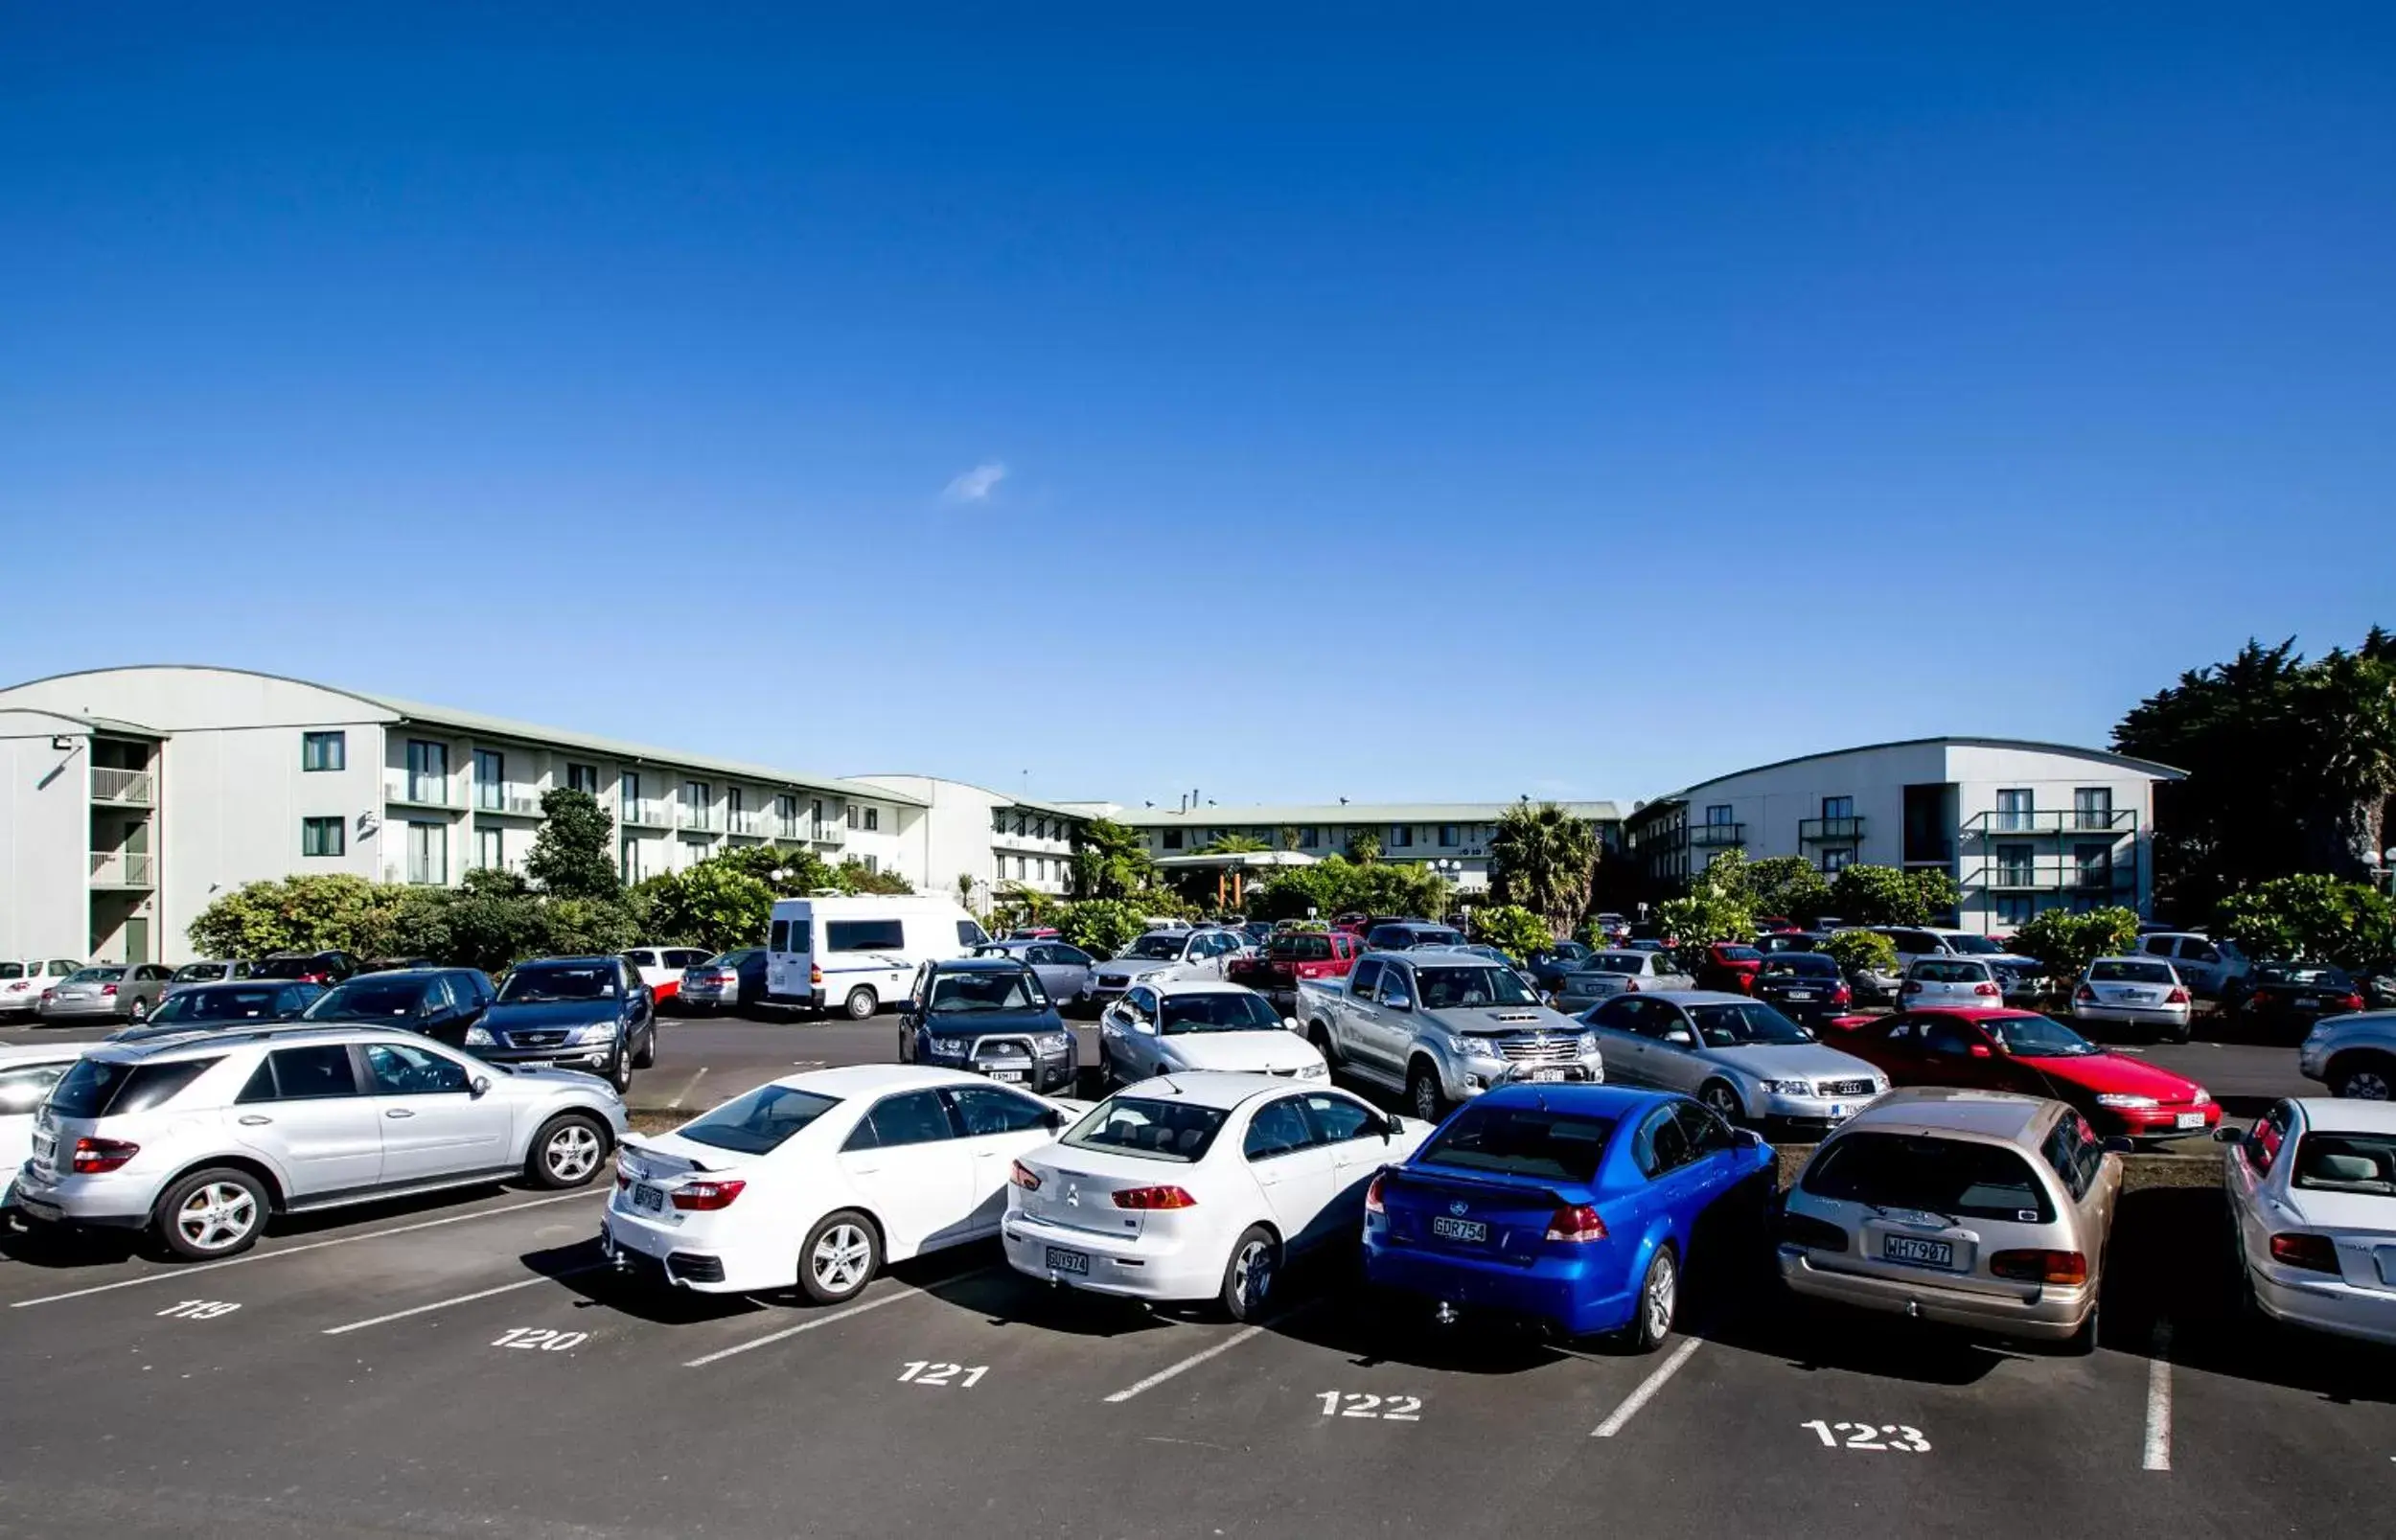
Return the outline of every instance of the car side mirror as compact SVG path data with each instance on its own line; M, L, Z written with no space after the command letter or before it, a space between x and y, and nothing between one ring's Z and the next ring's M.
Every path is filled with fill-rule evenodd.
M1663 1041L1669 1045L1678 1046L1694 1046L1696 1040L1691 1032L1684 1028L1675 1028L1666 1034Z
M1739 1143L1750 1148L1759 1148L1763 1146L1765 1142L1762 1134L1753 1128L1738 1127L1732 1131Z
M472 1079L469 1086L471 1095L477 1098L487 1093L491 1088L491 1082L488 1077L478 1075Z
M2231 1125L2223 1124L2215 1128L2210 1137L2214 1142L2224 1144L2236 1144L2247 1138L2247 1132Z
M1295 1017L1283 1017L1280 1022L1284 1029L1294 1032L1300 1030L1300 1023Z
M1993 1058L1993 1049L1987 1044L1974 1044L1970 1046L1969 1053L1971 1058L1984 1060Z
M1050 1109L1043 1115L1044 1125L1052 1130L1060 1130L1067 1126L1069 1119L1069 1115L1061 1109Z
M1413 1005L1410 998L1404 994L1385 991L1381 998L1381 1003L1390 1008L1402 1011L1412 1011Z
M1152 1021L1143 1017L1135 1017L1133 1020L1135 1030L1143 1035L1156 1035L1158 1031L1157 1024Z
M2111 1136L2103 1140L2103 1149L2109 1154L2128 1155L2135 1152L2135 1144L2131 1138L2120 1136Z
M1397 1115L1389 1115L1384 1122L1383 1135L1385 1140L1402 1135L1406 1130L1405 1121Z

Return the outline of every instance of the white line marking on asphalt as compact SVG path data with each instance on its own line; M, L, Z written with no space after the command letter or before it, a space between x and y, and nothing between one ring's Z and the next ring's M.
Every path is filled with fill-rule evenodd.
M587 1274L610 1265L598 1263L552 1275L544 1275L369 1319L324 1329L323 1335L340 1335L513 1292L523 1288Z
M700 1081L708 1071L709 1067L702 1066L674 1096L668 1104L672 1109L683 1109L691 1105L689 1098Z
M1591 1435L1595 1437L1613 1437L1673 1377L1701 1345L1702 1339L1692 1337L1684 1340L1671 1355L1637 1387Z
M2172 1327L2167 1320L2154 1326L2150 1362L2143 1468L2150 1471L2170 1471L2172 1456L2172 1364L2169 1356L2172 1341Z
M786 1340L796 1335L845 1320L900 1300L924 1295L930 1291L910 1286L902 1286L892 1292L864 1302L825 1315L817 1316L791 1327L685 1362L684 1368L699 1368Z
M607 1189L597 1192L575 1192L353 1235L341 1236L211 1262L194 1264L65 1293L12 1302L10 1308L23 1308L76 1299L171 1278L182 1278L218 1269L280 1258L320 1249L374 1239L540 1207L558 1203L609 1195Z
M1114 1404L1127 1401L1254 1338L1264 1331L1275 1327L1322 1302L1316 1299L1245 1328L1222 1342L1201 1350L1105 1398L1106 1403Z

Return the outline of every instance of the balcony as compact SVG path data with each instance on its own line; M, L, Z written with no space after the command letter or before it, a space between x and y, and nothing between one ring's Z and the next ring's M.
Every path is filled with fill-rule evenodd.
M830 821L811 823L807 837L812 843L821 845L840 846L845 844L848 831L844 823Z
M2083 862L2072 857L2049 855L2023 861L1988 862L1967 868L1961 879L1962 886L2002 893L2066 893L2095 899L2108 899L2135 893L2137 886L2135 862L2120 860L2100 863Z
M671 805L660 799L627 798L619 798L618 822L623 825L664 829L673 827Z
M728 813L726 820L726 832L734 836L766 839L771 833L768 814L759 810L736 810Z
M679 826L682 830L713 833L721 830L721 819L712 805L680 804Z
M1863 838L1865 821L1860 816L1808 818L1800 821L1800 843L1845 843L1858 841Z
M429 775L386 769L384 783L387 802L400 805L434 808L455 808L447 775Z
M1709 822L1689 825L1688 843L1694 847L1722 848L1741 846L1745 843L1744 823Z
M90 884L93 887L146 890L154 887L154 857L149 854L121 851L90 852Z
M2136 812L2126 809L1994 812L1983 812L1967 820L1962 829L1967 838L1983 839L1995 837L2043 836L2052 837L2097 833L2125 838L2136 834Z
M541 816L541 810L538 789L515 783L477 783L474 789L474 812L520 816Z
M90 797L95 801L147 807L154 805L154 777L151 771L95 767L90 770Z

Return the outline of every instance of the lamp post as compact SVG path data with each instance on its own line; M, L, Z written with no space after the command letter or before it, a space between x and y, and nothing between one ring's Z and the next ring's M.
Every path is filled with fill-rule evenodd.
M1434 873L1454 886L1459 886L1463 864L1460 859L1452 858L1435 858L1427 863ZM1469 924L1469 909L1460 904L1459 908Z

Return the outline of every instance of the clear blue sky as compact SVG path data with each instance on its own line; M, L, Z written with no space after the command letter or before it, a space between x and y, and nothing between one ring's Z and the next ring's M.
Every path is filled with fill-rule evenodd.
M2034 8L1704 6L1704 25L1660 29L1641 7L1533 11L1180 8L1190 25L1124 25L1125 8L995 7L865 31L797 6L307 7L4 5L0 17L0 678L160 659L242 665L825 771L927 770L1058 797L1649 796L1696 777L1822 747L1951 730L2095 742L2136 698L2254 634L2321 650L2396 617L2396 7Z

